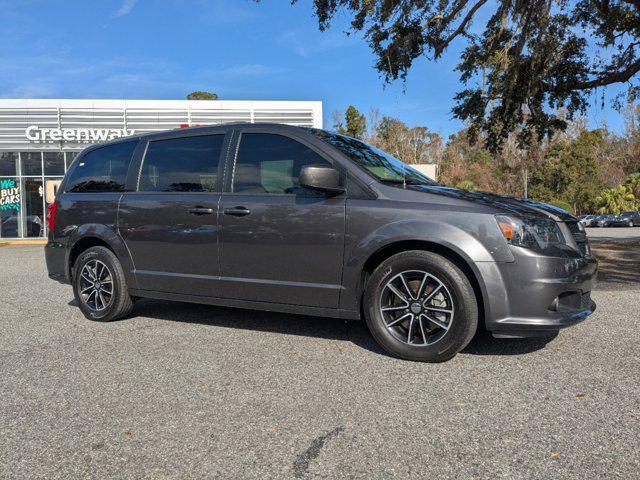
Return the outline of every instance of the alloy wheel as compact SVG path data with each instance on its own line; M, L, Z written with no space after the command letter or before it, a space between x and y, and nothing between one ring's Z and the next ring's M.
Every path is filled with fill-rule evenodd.
M443 282L434 275L424 271L416 270L407 270L396 275L387 282L382 290L379 308L387 330L399 341L412 346L424 346L434 344L443 338L449 330L454 319L454 310L453 297Z
M79 286L79 291L82 301L90 308L95 311L103 311L110 305L113 299L113 278L111 272L105 263L94 259L86 263L83 267L80 273Z

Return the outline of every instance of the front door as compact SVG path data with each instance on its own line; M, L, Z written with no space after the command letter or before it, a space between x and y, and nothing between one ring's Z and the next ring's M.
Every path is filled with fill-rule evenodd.
M44 226L44 220L43 187L41 179L37 179L23 178L22 182L22 186L24 209L24 213L22 219L22 229L24 237L41 237L45 235Z
M240 138L230 192L222 196L220 208L220 258L222 291L226 298L299 305L337 308L341 286L345 223L345 195L330 197L301 188L297 181L302 166L312 164L330 164L330 162L313 149L293 138L273 133L253 133L243 132Z
M153 140L149 141L142 163L136 192L123 194L119 208L119 230L132 256L137 284L140 289L201 296L220 296L218 252L218 223L217 214L220 197L220 167L223 162L223 152L224 134L199 134Z

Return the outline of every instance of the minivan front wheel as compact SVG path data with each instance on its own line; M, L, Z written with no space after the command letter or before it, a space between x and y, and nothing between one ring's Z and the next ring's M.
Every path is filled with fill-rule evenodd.
M73 286L75 299L86 318L104 322L126 317L133 309L133 301L128 293L123 271L119 261L113 252L106 247L96 246L86 250L79 255L75 262L73 272Z
M364 297L364 310L367 324L373 336L386 351L397 357L413 361L440 362L450 359L467 345L475 333L478 321L478 309L474 291L467 277L454 263L435 253L415 250L399 253L389 258L376 268L367 284Z

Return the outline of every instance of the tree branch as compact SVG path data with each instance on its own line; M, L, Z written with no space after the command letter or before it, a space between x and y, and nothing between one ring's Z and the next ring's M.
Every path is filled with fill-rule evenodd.
M584 82L580 82L574 85L571 89L582 90L586 90L590 89L615 83L621 83L629 80L640 71L640 59L638 59L627 68L627 69L606 74L594 79Z
M479 0L469 11L454 32L450 34L447 38L435 46L434 51L434 58L439 58L442 53L447 46L459 35L464 31L478 9L488 1L486 0Z

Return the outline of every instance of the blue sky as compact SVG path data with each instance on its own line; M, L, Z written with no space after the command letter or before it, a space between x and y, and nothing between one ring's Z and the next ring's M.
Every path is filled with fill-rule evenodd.
M249 0L24 0L18 1L0 0L0 98L103 98L180 99L193 90L214 91L223 99L268 100L319 100L323 101L325 126L331 127L331 113L352 104L366 113L374 106L383 114L397 117L412 125L425 125L445 136L458 130L463 125L452 117L453 96L460 87L455 67L461 47L454 44L437 64L423 60L416 62L407 82L384 87L378 74L372 67L374 59L362 37L345 35L347 20L339 17L328 32L319 32L310 0L301 0L293 7L288 0L263 0L257 4ZM590 127L601 126L603 117L611 129L621 130L623 119L606 104L603 112L599 92L587 117ZM619 89L610 87L605 98L611 98Z

